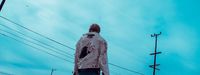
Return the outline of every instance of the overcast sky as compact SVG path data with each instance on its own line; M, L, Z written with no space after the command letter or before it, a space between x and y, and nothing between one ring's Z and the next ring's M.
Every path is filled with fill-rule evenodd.
M154 40L156 40L149 35L156 33L163 32L158 38L158 51L163 52L157 58L157 63L161 64L158 68L162 70L157 71L157 75L200 75L200 54L200 41L198 37L200 37L200 12L199 8L200 0L6 0L6 2L0 14L0 15L43 35L73 48L75 48L76 43L83 34L88 32L88 28L93 23L98 23L101 27L101 34L108 43L108 62L135 71L142 73L145 75L152 75L152 70L149 65L153 64L153 56L148 55L154 51ZM0 75L7 75L2 73L3 72L15 75L50 75L52 68L56 69L53 75L71 75L73 70L73 55L75 51L47 39L29 31L0 17L0 33L8 36L0 35L0 71ZM109 66L111 75L139 75L139 74L132 72L110 65ZM58 58L41 51L46 51L63 59ZM21 36L24 39L22 39L13 35ZM7 36L17 39L18 41L8 37ZM21 35L19 32L23 33L25 35ZM34 42L35 43L28 42L27 40ZM33 43L39 44L39 46ZM51 45L51 47L46 45Z

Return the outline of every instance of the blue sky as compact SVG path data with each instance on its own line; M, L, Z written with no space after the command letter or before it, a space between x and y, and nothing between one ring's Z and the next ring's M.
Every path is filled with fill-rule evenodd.
M150 38L150 34L160 32L164 33L158 38L158 50L163 52L158 57L157 63L162 64L158 67L162 70L157 71L157 75L199 75L200 71L200 61L198 57L200 57L200 42L199 38L200 26L200 13L199 6L200 1L196 0L126 0L7 0L2 11L0 12L0 16L5 17L50 38L54 39L64 44L74 48L81 35L87 32L90 25L94 23L100 24L102 29L101 35L108 41L108 53L109 63L113 63L132 70L140 72L146 75L152 75L152 69L147 66L153 63L153 56L148 55L154 50L154 38ZM50 75L51 69L53 68L57 69L54 73L54 75L71 75L73 68L73 64L54 57L45 53L23 44L10 38L0 35L0 72L4 72L16 75ZM1 18L0 19L0 23L25 34L26 35L53 46L70 54L74 54L74 51L46 39L22 28ZM131 72L109 65L111 75L138 75L138 74ZM17 39L40 49L51 53L73 62L74 60L54 52L49 49L41 47L16 37L12 36ZM0 29L7 31L37 43L39 42L35 41L1 25L0 24ZM0 33L6 34L10 36L7 32L0 31Z

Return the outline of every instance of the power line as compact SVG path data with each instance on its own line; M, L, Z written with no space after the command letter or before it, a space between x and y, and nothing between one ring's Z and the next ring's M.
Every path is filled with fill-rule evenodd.
M126 70L130 72L136 73L141 75L145 75L144 74L139 72L128 69L114 64L110 63L109 64L111 65L122 69Z
M50 47L56 50L58 50L71 56L72 56L74 55L67 53L69 52L64 51L53 46L40 41L36 39L25 34L19 31L13 29L5 25L1 24L0 25L11 30L13 30L13 31L18 33L29 38L42 44Z
M136 74L145 75L136 71L131 70L120 66L110 63L107 64L109 64L116 67L126 70L130 72L136 73L138 73ZM9 36L2 33L0 33L0 34L11 38L19 42L22 42L14 38ZM9 32L5 31L1 29L0 30L8 33L17 37L20 37L16 35ZM34 46L32 46L28 44L28 46L29 46L33 47ZM31 43L33 43L32 41ZM26 43L25 45L27 45ZM36 49L38 49L37 47ZM57 55L56 57L58 57ZM62 59L64 59L63 57ZM25 40L25 39L24 38L24 40ZM30 41L29 40L29 42L30 42ZM23 41L23 43L24 43L24 42ZM34 44L35 44L35 43L34 42ZM37 45L38 45L38 44L37 43ZM34 48L35 48L36 47L34 47ZM47 52L47 51L46 50L46 52ZM49 54L49 53L48 52L48 54ZM51 55L52 55L52 54L51 53ZM72 59L72 58L71 57L71 59ZM68 60L67 59L67 61L68 61ZM71 62L71 61L70 60L70 62ZM72 63L73 63L73 62L72 61Z
M3 33L0 33L2 35L10 38L16 41L31 47L35 49L36 50L43 52L55 57L68 62L72 63L74 63L61 57L53 54L47 51L41 49L28 44L24 42L14 38Z
M5 17L1 16L0 17L14 24L27 30L38 35L51 41L63 46L68 48L72 50L76 50L74 49L73 48L63 44L55 40L45 36L41 34L30 29L24 26L13 21Z
M15 75L13 74L12 74L0 71L0 74L7 75Z
M2 31L24 40L31 43L50 50L57 53L62 55L65 56L65 55L50 48L40 45L36 43L26 39L23 38L12 33L6 31L5 30L0 29ZM68 56L67 57L72 58ZM73 59L73 58L72 59Z
M62 55L65 56L67 56L65 54L58 52L57 51L42 45L40 45L36 43L24 38L9 32L4 30L0 29L2 31L12 35L19 38L31 43L37 45L41 47L46 48L52 51ZM74 59L72 57L68 56L67 57Z
M72 50L76 50L75 49L69 46L63 44L52 39L45 36L30 29L25 27L24 26L17 23L13 21L9 20L9 19L2 16L0 16L2 18L10 22L23 28L29 31L41 36L49 40L61 45L68 48ZM114 64L110 63L109 64L111 65L122 69L126 70L130 72L136 73L141 75L145 75L139 72L128 69Z
M74 63L61 57L59 57L59 56L52 54L47 51L45 51L31 45L30 45L22 41L19 40L5 34L2 33L0 33L0 35L2 35L12 39L23 44L27 45L27 46L29 46L37 50L49 54L49 55L53 56L59 59L72 63ZM53 71L55 71L54 69L51 73L51 75L53 74ZM12 75L12 74L9 74L9 75ZM114 65L115 66L115 65ZM2 72L3 73L3 72ZM5 73L4 73L5 74ZM7 74L8 75L8 74Z
M119 73L115 71L117 70L111 69L108 70L111 71L113 73L115 74L113 75L122 75Z

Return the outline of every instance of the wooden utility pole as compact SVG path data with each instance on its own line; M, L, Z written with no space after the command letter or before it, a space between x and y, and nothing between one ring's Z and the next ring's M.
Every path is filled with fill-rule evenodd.
M1 11L6 0L2 0L1 4L0 5L0 11Z
M157 74L156 73L156 70L161 70L157 68L155 68L161 64L157 64L156 61L157 56L155 55L160 54L161 54L161 52L157 52L157 39L160 34L161 36L161 32L157 34L155 34L155 33L151 35L151 37L155 37L155 48L154 53L149 54L152 55L154 55L154 64L149 66L151 68L153 68L153 75Z
M51 75L53 75L53 72L57 70L56 69L52 69L51 71Z

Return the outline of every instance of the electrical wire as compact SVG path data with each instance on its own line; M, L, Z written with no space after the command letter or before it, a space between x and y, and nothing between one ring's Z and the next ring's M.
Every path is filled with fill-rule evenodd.
M5 17L1 16L0 17L3 18L3 19L8 21L23 28L29 31L38 35L51 41L61 45L68 48L72 50L76 50L74 49L73 48L59 42L55 40L41 34L30 29L26 27L24 27L24 26L17 23Z
M128 69L114 64L112 63L108 63L111 65L122 69L126 70L130 72L136 73L141 75L145 75L144 74L139 72Z
M60 57L60 56L55 55L49 52L36 47L24 42L12 37L7 35L3 33L0 33L2 35L12 39L23 44L31 47L35 49L33 50L38 50L38 51L46 53L59 59L66 61L70 63L74 63L70 61L65 59L65 58Z
M28 42L39 46L47 49L62 55L65 56L66 56L66 55L57 51L42 45L40 45L36 43L22 37L14 34L10 32L0 29L0 31L2 31L14 36L24 40ZM68 57L72 59L74 59L72 57L68 56L66 57Z
M63 44L55 40L50 38L43 35L28 28L24 27L24 26L17 23L9 19L2 16L0 16L2 18L10 22L23 28L29 31L39 35L40 36L45 38L51 41L61 45L68 48L72 50L76 50L75 49L69 46ZM109 64L111 65L125 70L131 72L142 75L143 75L145 74L135 71L122 67L121 66L110 63Z
M71 56L72 56L74 55L70 54L67 52L63 50L57 48L53 46L40 41L41 40L38 40L32 37L25 34L21 32L11 28L3 24L0 24L2 26L8 29L18 33L31 39L45 45L50 47L56 50L58 50Z
M12 74L0 71L0 74L7 75L15 75L13 74Z

